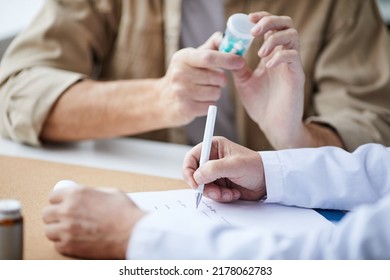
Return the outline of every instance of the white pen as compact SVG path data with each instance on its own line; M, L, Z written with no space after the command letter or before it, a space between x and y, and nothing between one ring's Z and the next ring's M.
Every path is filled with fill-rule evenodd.
M208 107L208 111L207 117L204 134L203 141L202 149L200 158L199 167L209 160L214 129L217 111L217 107L212 105ZM196 190L196 207L197 209L203 196L204 184L198 186Z

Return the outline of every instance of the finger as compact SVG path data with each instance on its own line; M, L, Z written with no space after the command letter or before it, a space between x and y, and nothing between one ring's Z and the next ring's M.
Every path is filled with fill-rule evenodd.
M266 40L273 34L277 32L278 32L280 31L271 30L269 31L264 34L264 40Z
M271 14L265 11L259 11L261 12L257 12L251 13L248 15L250 20L251 21L256 24L256 23L264 17L266 16L270 16Z
M194 147L188 152L186 154L184 158L183 163L182 173L184 181L191 187L194 189L196 189L198 185L197 184L193 178L193 174L198 167L199 165L200 158L202 146L202 142Z
M212 184L207 184L204 189L203 195L215 201L224 203L228 202L232 202L238 200L240 197L240 193L238 190L221 186L211 183Z
M197 169L194 174L194 180L198 185L203 184L207 184L221 178L226 178L230 180L235 178L235 175L237 171L237 163L229 157L225 157L223 158L209 161L204 164Z
M199 76L194 79L194 82L200 84L205 85L209 85L219 87L224 87L227 83L227 78L225 72L221 69L197 69L202 73L199 73Z
M199 164L202 150L203 146L202 142L191 149L185 156L183 163L183 167L182 172L184 180L193 188L196 189L199 185L194 179L194 172L199 168ZM212 142L210 154L210 159L218 158L219 152L219 142L224 137L213 137Z
M291 18L287 16L277 16L272 15L268 16L265 16L261 18L251 30L253 36L262 36L268 32L268 31L277 30L284 30L292 27L293 26L293 22Z
M172 75L177 75L177 80L181 80L187 83L193 83L201 85L207 85L220 87L224 87L227 82L227 78L225 72L221 69L211 69L199 68L187 67L191 69L181 69Z
M296 50L280 50L274 53L273 52L271 59L267 62L266 67L269 68L273 68L278 66L282 64L287 64L290 68L291 69L297 71L302 71L302 66L299 54Z
M205 43L198 47L200 48L197 49L205 49L214 50L218 50L220 44L222 40L223 36L221 32L215 32Z
M44 222L44 223L48 224L58 222L59 220L60 215L59 212L59 206L55 205L50 205L46 207L45 207L42 214L42 218Z
M286 49L290 49L299 50L299 45L298 32L294 29L291 28L286 30L276 32L268 36L266 37L268 37L264 42L258 53L260 57L264 57L270 55L268 54L272 53L275 48L279 46L283 46Z
M228 70L232 70L239 69L245 65L245 62L243 58L237 55L233 54L220 52L216 50L198 49L187 48L180 51L176 53L175 59L181 60L186 64L192 67L205 68L220 68Z
M48 239L53 241L56 242L61 240L61 235L63 231L63 230L62 226L58 223L53 223L51 224L45 225L44 231L46 236Z
M199 163L203 145L203 143L200 143L190 150L186 155L183 162L183 171L182 171L184 179L188 182L190 182L191 187L195 189L201 184L206 184L215 180L210 180L209 182L199 183L194 176L195 171L199 171ZM212 161L217 160L221 157L223 157L225 146L228 143L226 138L222 137L214 136L212 140L210 155L210 160Z
M193 93L191 96L192 101L210 104L213 104L217 102L220 98L222 94L222 91L220 87L208 86L194 86L193 89Z

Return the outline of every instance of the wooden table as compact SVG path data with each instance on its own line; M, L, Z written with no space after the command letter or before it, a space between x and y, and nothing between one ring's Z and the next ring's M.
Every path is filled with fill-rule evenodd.
M0 198L13 198L19 200L22 204L22 211L24 219L24 259L44 260L57 259L67 259L65 257L56 252L52 243L44 236L44 225L42 219L42 210L48 203L48 197L54 186L59 180L68 179L93 187L100 187L102 186L115 187L126 192L153 191L188 188L182 179L168 178L144 174L135 173L130 171L120 171L103 168L89 167L72 164L54 162L40 159L36 159L21 157L22 152L17 152L21 155L17 156L4 155L5 151L5 145L0 144ZM170 153L172 161L166 162L165 166L175 161L177 163L172 167L177 174L181 173L179 161L187 148L186 146L182 150L177 149L178 153ZM161 155L156 155L154 162L155 165L164 165ZM52 153L44 148L38 148L37 154ZM26 147L20 146L20 150L25 152L32 147ZM148 164L140 162L140 165L146 166ZM153 161L153 158L148 158L149 161ZM130 146L135 144L130 141ZM14 143L10 145L19 145ZM157 146L161 143L155 143Z

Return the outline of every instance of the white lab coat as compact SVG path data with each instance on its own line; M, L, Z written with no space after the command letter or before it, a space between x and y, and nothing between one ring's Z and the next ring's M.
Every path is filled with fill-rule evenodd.
M129 242L127 258L132 259L390 259L390 149L377 144L367 144L350 153L334 147L330 147L260 152L264 163L267 189L266 203L277 203L312 208L351 210L335 227L313 231L292 237L258 227L237 228L229 225L203 221L202 232L192 226L200 224L187 219L158 213L148 215L137 224Z

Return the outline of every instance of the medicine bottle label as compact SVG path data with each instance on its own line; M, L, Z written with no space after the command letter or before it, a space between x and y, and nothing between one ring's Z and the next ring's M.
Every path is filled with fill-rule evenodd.
M229 53L233 53L238 55L243 56L250 46L253 40L253 36L251 34L251 30L254 25L249 19L248 15L239 13L233 15L228 19L227 26L223 39L219 47L219 51Z

